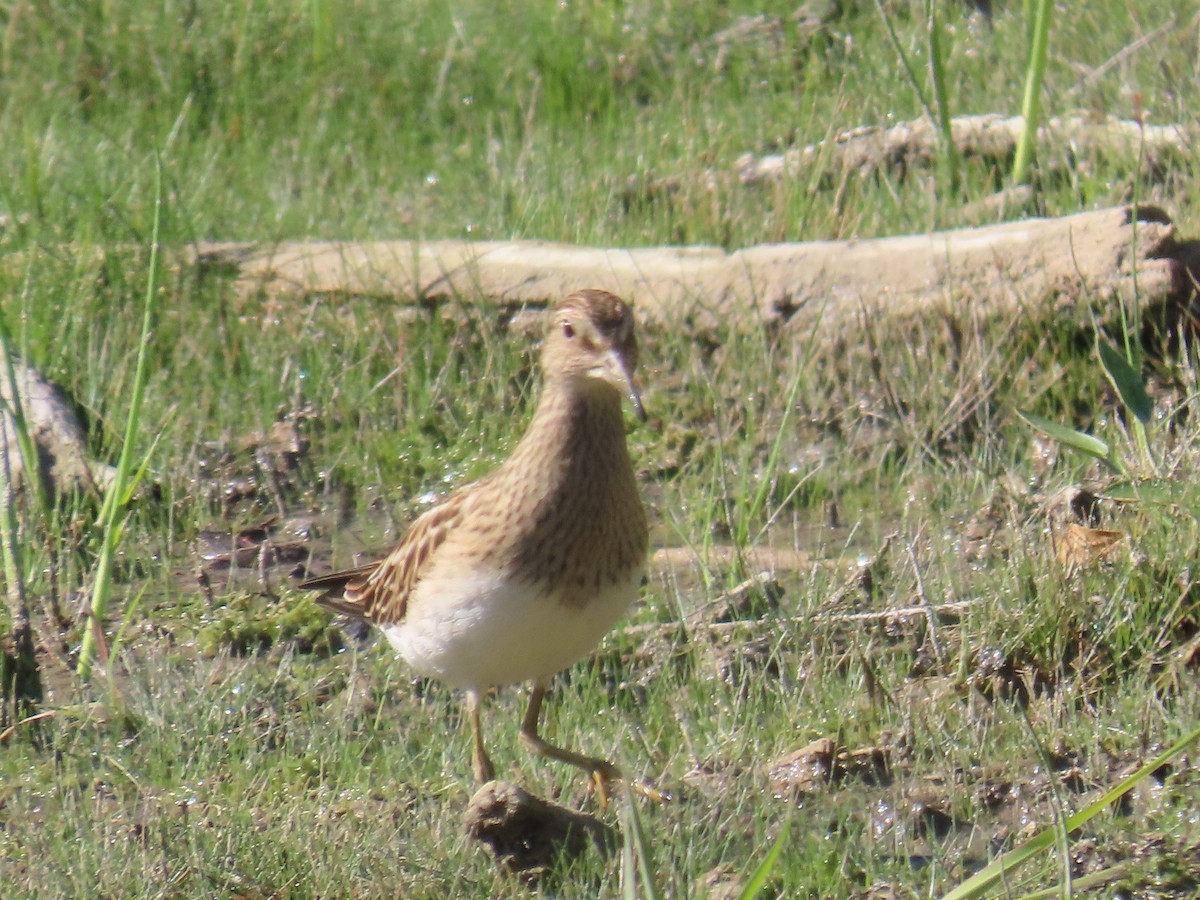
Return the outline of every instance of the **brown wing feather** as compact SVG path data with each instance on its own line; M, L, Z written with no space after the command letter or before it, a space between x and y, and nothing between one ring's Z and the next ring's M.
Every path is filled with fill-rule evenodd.
M378 567L379 560L359 567L330 573L306 580L298 585L298 589L309 590L319 590L340 591L344 589L347 583L360 577L368 575Z
M328 591L315 602L332 611L364 619L378 625L396 624L404 620L410 593L420 579L431 556L458 522L466 494L460 492L419 517L396 546L380 561L356 568L328 574L302 583L299 588Z
M370 575L381 564L377 561L366 565L351 569L333 572L307 580L298 585L299 590L319 590L325 592L316 599L317 604L333 612L354 617L363 617L362 609L346 601L345 592L347 585Z

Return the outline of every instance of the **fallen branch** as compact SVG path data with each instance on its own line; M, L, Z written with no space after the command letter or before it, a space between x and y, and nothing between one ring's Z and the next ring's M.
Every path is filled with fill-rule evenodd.
M869 126L844 131L827 140L778 154L760 155L745 153L733 165L740 182L750 184L799 177L811 180L815 169L832 174L849 170L865 176L879 170L932 169L939 153L939 134L933 125L924 118L885 127ZM1068 161L1099 154L1140 161L1151 174L1188 161L1199 133L1195 127L1174 124L1154 125L1113 118L1097 119L1071 116L1051 119L1039 128L1037 138L1043 171L1051 171ZM952 140L961 158L979 158L1006 168L1025 122L1022 117L990 114L954 118L951 123Z
M651 623L627 626L612 633L595 653L601 653L614 637L626 638L633 637L670 638L685 630L714 639L741 631L765 631L776 633L783 625L841 625L870 623L886 625L897 621L935 616L956 615L982 603L981 597L932 605L923 604L905 607L859 612L821 612L800 616L774 616L722 622L701 623L689 625L683 622Z
M419 304L483 299L513 317L536 311L573 290L588 287L608 289L634 302L645 319L707 325L730 322L785 324L807 331L819 323L833 337L857 327L866 311L890 320L923 316L969 303L974 314L1019 313L1034 318L1071 317L1083 325L1107 314L1115 298L1150 305L1189 302L1194 293L1198 241L1180 241L1167 213L1153 206L1107 208L1058 218L1025 220L986 227L856 241L760 245L732 252L712 247L597 249L534 241L468 241L261 244L257 243L199 245L188 262L234 275L236 287L249 295L370 295Z

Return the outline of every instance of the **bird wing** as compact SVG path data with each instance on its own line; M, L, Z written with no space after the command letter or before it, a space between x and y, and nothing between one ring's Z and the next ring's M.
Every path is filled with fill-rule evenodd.
M299 588L328 591L315 602L332 611L363 619L378 625L395 624L404 621L409 596L423 574L431 557L460 519L466 493L460 492L427 512L416 520L401 540L382 560L353 569L336 572L303 582Z

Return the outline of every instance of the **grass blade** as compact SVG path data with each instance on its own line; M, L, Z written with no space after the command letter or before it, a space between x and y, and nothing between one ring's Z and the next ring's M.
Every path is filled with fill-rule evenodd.
M1153 411L1153 404L1145 389L1144 383L1140 373L1136 372L1123 354L1110 344L1102 341L1098 345L1099 356L1106 373L1127 408L1144 424L1149 422Z
M958 153L953 139L952 118L948 96L946 72L945 32L938 17L935 0L927 0L925 13L929 44L929 65L937 116L936 125L938 129L940 150L938 162L939 180L942 193L947 196L957 191L958 181Z
M891 45L905 71L908 81L931 124L937 129L938 119L908 57L904 52L890 15L881 0L875 0L875 5L883 22Z
M313 36L312 57L314 67L318 72L325 66L332 52L334 21L332 6L327 0L311 0L312 36Z
M1022 107L1023 125L1019 137L1013 165L1012 180L1014 185L1027 183L1028 171L1033 158L1040 117L1040 103L1048 46L1048 36L1053 5L1052 0L1037 0L1031 35L1029 63L1027 69Z
M945 895L943 900L966 900L979 897L1001 879L1005 874L1054 844L1056 837L1054 826L1043 830L1029 840L999 857L986 867ZM1109 790L1086 808L1068 818L1063 826L1068 834L1081 827L1131 790L1149 775L1164 765L1189 745L1200 738L1200 726L1185 735L1168 749Z
M10 401L1 397L0 433L0 554L5 584L5 595L11 626L6 645L0 653L0 671L2 675L0 721L7 725L10 711L14 720L34 711L43 698L43 687L34 648L32 623L21 548L21 530L16 507L17 499L10 454L12 444L7 435L11 426L16 440L16 448L22 458L25 481L35 499L43 528L50 534L51 504L42 476L41 460L25 415L13 357L13 343L6 318L0 310L0 348L3 352Z
M123 526L123 515L128 506L128 486L135 464L133 453L147 377L148 359L147 349L150 342L158 288L159 251L162 199L162 168L160 160L156 160L155 201L146 294L131 400L122 447L112 484L106 497L98 525L103 529L101 545L89 609L89 621L84 630L76 671L80 678L88 678L96 651L97 638L110 596L113 566Z
M14 361L14 341L5 315L0 310L0 341L4 355L4 375L10 388L11 402L0 396L0 401L13 424L18 447L21 454L26 481L35 498L38 509L48 528L51 516L51 502L41 470L41 457L38 452L26 417Z
M1072 883L1072 890L1076 893L1093 890L1125 877L1128 871L1128 865L1121 863L1093 873L1075 878ZM1062 896L1061 886L1054 886L1023 895L1017 900L1056 900Z
M627 785L623 785L624 802L627 813L625 843L623 853L624 896L630 900L639 896L637 889L639 881L642 885L641 897L645 900L658 900L656 885L656 876L644 831L641 825L635 798ZM636 857L636 865L632 864Z
M1063 445L1092 457L1112 467L1118 474L1126 475L1118 461L1114 461L1110 446L1106 441L1089 434L1076 430L1025 411L1018 409L1016 414L1030 426Z
M749 879L740 895L740 900L750 900L759 894L766 885L788 839L790 832L790 820L784 823L773 845Z
M109 673L111 682L112 669L131 623L134 615L146 593L150 583L146 583L127 606L121 625L113 639L109 651Z

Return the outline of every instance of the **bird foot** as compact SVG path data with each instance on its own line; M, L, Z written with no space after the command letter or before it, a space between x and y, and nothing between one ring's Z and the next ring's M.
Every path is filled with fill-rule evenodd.
M631 791L646 799L659 804L666 804L672 802L675 798L673 793L668 790L659 789L646 780L628 781L624 783Z
M601 809L607 809L610 793L610 785L623 783L624 778L616 767L609 763L599 760L594 760L592 766L588 772L588 779L586 785L587 795L596 797Z
M674 798L671 792L660 790L648 782L641 780L631 780L622 775L616 766L597 760L598 764L589 773L587 788L589 796L594 795L602 809L607 808L613 785L623 786L631 793L635 793L644 798L660 804L671 802Z

